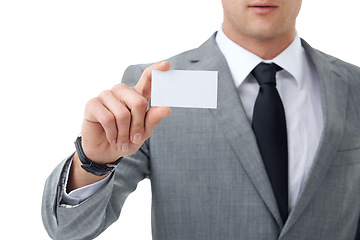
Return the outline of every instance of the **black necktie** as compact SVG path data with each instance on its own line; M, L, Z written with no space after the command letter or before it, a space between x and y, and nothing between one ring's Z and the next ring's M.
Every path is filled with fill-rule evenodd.
M260 86L259 92L255 102L252 125L260 152L278 205L283 222L285 223L288 215L288 160L287 137L286 122L283 104L276 88L276 81L275 76L277 71L281 70L281 67L275 64L259 63L252 72L253 75L257 80Z

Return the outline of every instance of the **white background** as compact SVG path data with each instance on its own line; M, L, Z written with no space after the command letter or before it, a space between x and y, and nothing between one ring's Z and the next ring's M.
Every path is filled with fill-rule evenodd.
M87 100L118 83L126 67L131 64L159 61L180 52L197 47L206 40L219 28L222 21L222 8L220 0L159 0L95 1L64 0L60 1L44 0L1 0L0 5L0 147L1 220L1 235L9 239L49 239L42 225L40 212L42 193L45 180L55 166L64 158L74 151L73 142L80 130L84 106ZM297 27L298 33L314 47L360 66L359 0L304 0ZM139 183L138 190L128 198L119 221L114 224L97 239L151 239L150 211L151 197L149 180Z

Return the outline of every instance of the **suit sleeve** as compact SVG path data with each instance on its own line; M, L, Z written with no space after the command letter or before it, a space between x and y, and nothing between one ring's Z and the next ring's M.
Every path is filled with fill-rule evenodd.
M52 239L92 239L97 236L118 219L123 205L128 195L136 189L138 182L149 176L150 172L149 167L149 153L148 144L146 141L141 148L135 154L123 158L117 167L107 185L93 196L77 205L73 206L61 204L62 183L64 178L63 173L63 169L71 157L66 159L57 166L48 178L45 184L42 205L42 217L45 228ZM123 82L131 86L135 85L139 78L143 70L138 66L130 66L125 72L123 78Z

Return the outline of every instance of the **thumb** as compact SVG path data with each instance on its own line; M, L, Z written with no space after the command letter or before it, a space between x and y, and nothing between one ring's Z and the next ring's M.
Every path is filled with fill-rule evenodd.
M155 106L157 107L152 107L147 111L145 119L145 125L144 138L147 139L150 137L155 127L159 124L161 120L171 114L171 110L169 107L165 107L161 106L162 107Z
M151 96L151 88L152 70L155 70L166 71L170 70L171 66L170 62L164 61L166 62L159 62L155 63L149 67L144 70L138 82L134 88L135 88L135 90L149 101Z

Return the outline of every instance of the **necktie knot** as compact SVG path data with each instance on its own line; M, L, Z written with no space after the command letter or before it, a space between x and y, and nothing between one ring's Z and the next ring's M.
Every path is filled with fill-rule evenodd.
M259 85L268 84L275 84L276 86L276 80L275 75L276 77L276 72L282 70L282 68L274 63L265 63L261 62L263 63L258 64L251 72L256 79L258 81Z

